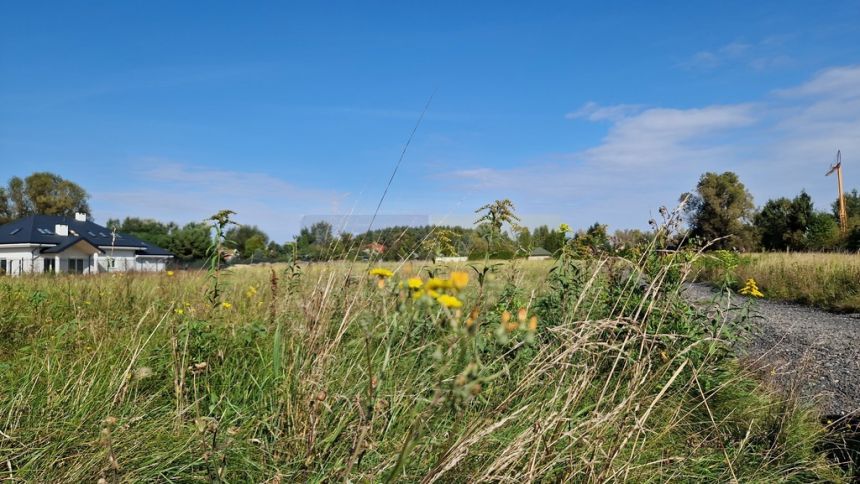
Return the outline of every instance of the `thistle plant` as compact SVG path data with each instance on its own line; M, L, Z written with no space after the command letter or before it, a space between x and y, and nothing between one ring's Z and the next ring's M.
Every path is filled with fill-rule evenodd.
M221 304L221 293L220 282L221 266L223 258L224 248L226 244L226 229L231 225L239 225L230 218L236 213L230 210L221 210L207 220L215 233L207 252L208 279L210 283L207 293L207 298L211 305L215 307Z

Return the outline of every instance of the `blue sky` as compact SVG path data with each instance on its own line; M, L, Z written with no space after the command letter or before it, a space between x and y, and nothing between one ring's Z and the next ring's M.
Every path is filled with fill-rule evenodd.
M47 169L77 182L89 191L96 221L127 215L185 222L202 219L221 208L233 208L240 222L259 225L281 242L296 232L305 214L372 214L411 129L432 92L436 93L382 207L383 223L405 213L424 215L436 222L470 223L473 209L496 198L511 198L528 224L565 222L580 228L599 220L612 228L643 227L661 204L671 205L706 171L736 170L761 205L769 198L807 190L822 210L835 198L835 180L823 176L838 147L842 149L848 187L860 186L860 97L860 2L601 2L598 6L572 2L439 2L341 3L301 2L152 2L4 2L0 25L0 179Z

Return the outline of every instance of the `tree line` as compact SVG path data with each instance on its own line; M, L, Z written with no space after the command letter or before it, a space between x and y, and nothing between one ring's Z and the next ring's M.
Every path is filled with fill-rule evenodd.
M848 214L848 223L843 232L838 223L838 200L832 203L829 210L816 210L810 196L803 190L793 198L783 197L768 200L761 208L756 209L752 196L734 172L714 173L710 172L702 175L693 193L686 193L681 196L681 201L686 203L685 208L690 236L702 243L711 243L711 247L749 251L765 250L772 251L860 251L860 194L856 188L845 195L846 210Z
M595 223L586 229L574 232L565 223L558 227L540 226L531 229L521 226L512 201L503 199L476 209L478 217L473 227L447 226L404 226L375 229L359 234L335 231L331 224L321 221L302 229L292 240L282 243L275 242L259 227L251 225L234 226L225 234L233 257L239 261L317 260L367 258L390 260L452 256L507 258L527 256L533 249L541 248L556 255L563 249L582 254L623 250L648 242L654 232L633 229L616 231L610 236L605 225ZM842 232L837 222L838 204L834 202L828 211L816 210L810 196L803 191L792 198L782 197L769 200L760 208L756 208L752 196L734 172L702 174L694 192L681 195L687 226L681 237L718 249L815 251L860 250L860 193L855 189L845 195L849 226ZM76 211L90 215L87 192L80 186L55 174L40 171L25 178L12 177L6 187L0 187L0 224L34 214L72 216ZM171 251L182 262L204 259L212 241L211 227L205 222L193 222L183 225L136 217L107 220L106 226Z

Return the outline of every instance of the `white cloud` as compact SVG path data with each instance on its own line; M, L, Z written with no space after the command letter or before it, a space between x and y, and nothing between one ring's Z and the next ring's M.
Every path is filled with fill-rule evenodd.
M787 37L768 37L758 42L752 43L734 41L711 50L704 50L696 52L688 59L680 63L680 67L695 70L711 70L721 67L736 65L742 65L759 71L789 66L793 63L793 59L781 51Z
M622 104L610 106L601 106L594 102L588 102L576 111L568 113L564 116L568 119L585 119L591 121L616 121L635 113L642 109L641 105Z
M565 155L505 169L478 167L457 172L464 186L482 193L485 200L505 192L525 211L557 211L559 220L583 226L598 219L615 227L642 226L658 206L675 202L679 194L693 188L699 176L706 171L736 171L760 204L776 196L794 196L803 188L812 196L818 209L827 210L835 195L834 181L823 176L838 148L842 149L847 172L860 162L860 65L827 69L798 86L778 91L755 102L684 109L660 108L629 110L626 105L601 107L590 103L568 118L597 120L612 119L607 134L598 145ZM602 110L613 115L600 119L591 119L591 114ZM857 177L848 177L848 187L857 186Z
M755 121L751 105L729 105L725 106L712 106L696 109L678 109L652 108L634 116L619 119L610 129L602 144L581 153L581 158L598 165L611 165L624 167L637 166L646 166L651 168L687 160L691 163L711 155L714 148L697 142L731 129L747 126Z
M821 96L829 98L841 99L854 98L860 96L860 65L853 65L827 69L819 73L808 82L796 87L777 91L780 95L788 97L813 96Z

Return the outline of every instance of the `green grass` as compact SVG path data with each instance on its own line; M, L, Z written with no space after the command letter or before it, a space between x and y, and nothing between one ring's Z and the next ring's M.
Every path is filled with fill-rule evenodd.
M297 275L281 266L236 268L222 276L224 307L206 303L206 273L100 275L93 277L37 277L0 280L0 477L32 482L140 481L221 482L371 481L375 482L550 481L712 482L843 481L849 478L815 450L824 435L815 412L761 386L739 365L729 350L736 321L714 321L678 298L679 275L691 269L687 262L644 257L641 261L597 261L567 264L509 262L499 265L480 288L475 273L463 291L447 290L464 302L462 310L446 309L430 299L414 300L399 283L422 272L422 263L386 266L397 271L380 289L363 264L313 263ZM646 288L632 282L641 271L654 283ZM502 324L505 310L512 314L507 331ZM450 269L427 266L445 278ZM537 329L528 328L531 315L539 317ZM518 321L518 309L526 308L526 322Z
M801 303L837 312L860 312L860 254L826 253L760 253L734 257L723 254L714 254L703 258L700 265L702 269L699 276L700 279L721 285L727 278L737 290L750 278L754 279L766 298Z

